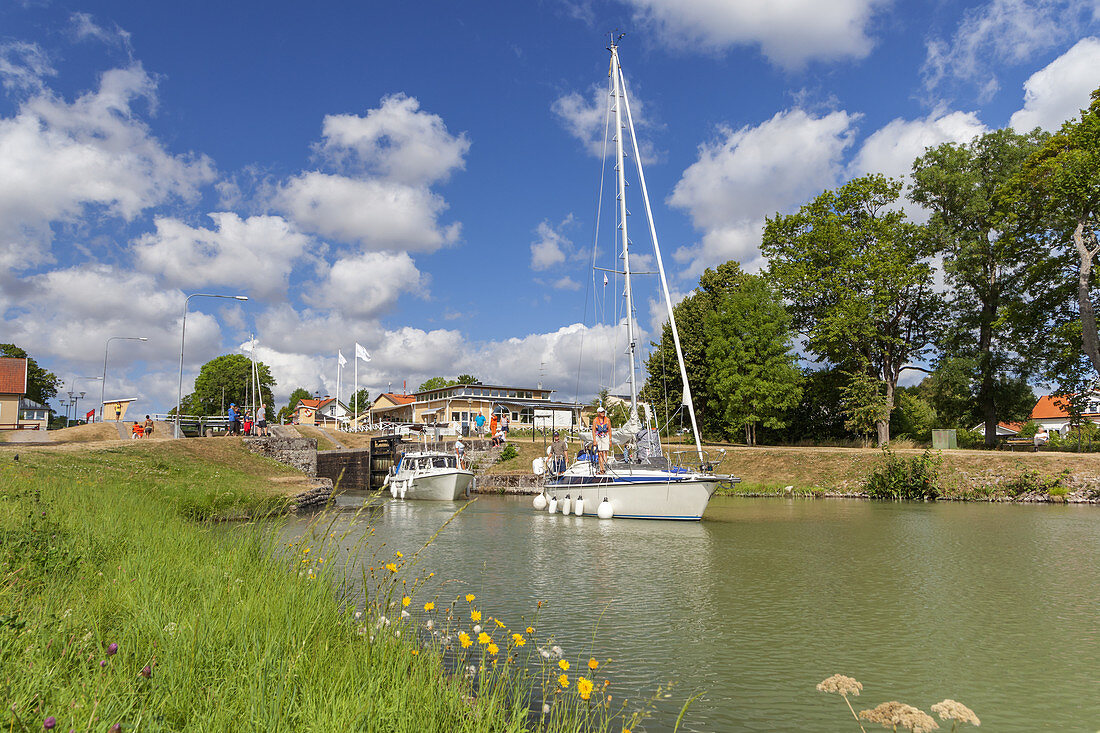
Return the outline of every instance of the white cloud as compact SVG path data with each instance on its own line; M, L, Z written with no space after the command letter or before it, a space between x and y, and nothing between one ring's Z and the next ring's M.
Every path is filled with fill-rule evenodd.
M44 79L57 73L45 51L36 44L16 41L0 44L0 82L8 91L41 92L44 88Z
M448 206L442 198L424 187L377 179L363 180L314 171L303 173L289 180L276 195L276 203L297 223L313 232L343 241L355 241L372 250L405 250L419 252L430 252L458 240L460 229L458 222L443 226L438 219Z
M1091 37L1082 39L1066 52L1042 69L1032 74L1024 84L1025 96L1024 107L1012 115L1010 125L1020 133L1038 127L1051 131L1057 130L1064 121L1073 117L1090 103L1090 93L1100 85L1100 38Z
M580 289L582 285L569 276L564 276L554 281L551 286L556 289L576 291Z
M218 285L241 289L252 297L271 299L285 297L292 263L304 253L310 243L310 238L298 232L283 218L276 216L256 216L243 219L233 212L216 212L208 215L215 223L215 229L195 228L173 218L157 218L155 222L156 231L142 236L134 243L134 252L141 267L147 271L160 275L171 284L187 287Z
M369 252L360 255L339 259L334 263L323 280L310 287L302 297L306 302L321 308L335 308L347 315L359 317L375 316L390 308L403 292L420 293L427 286L428 278L420 273L408 253Z
M0 267L19 269L49 261L50 223L76 220L91 204L102 208L104 213L130 221L146 209L175 197L194 202L200 186L214 178L213 164L205 157L170 155L132 109L137 99L155 103L155 83L138 64L128 68L110 70L102 76L98 90L84 94L70 104L45 91L23 103L14 117L0 118L0 222Z
M999 88L996 72L998 66L1020 64L1072 37L1083 25L1096 17L1096 8L1089 14L1086 6L1075 0L991 0L987 4L967 10L951 42L938 39L928 40L926 58L922 70L926 89L933 90L949 79L971 82L979 87L978 102L987 102Z
M419 101L402 93L383 98L380 107L368 111L365 117L345 114L325 116L323 127L324 141L320 147L322 154L331 161L408 185L426 184L445 179L455 170L464 168L464 158L471 144L464 132L456 137L449 133L441 117L419 110Z
M890 177L902 178L908 175L916 158L923 154L926 148L947 142L964 143L988 131L973 112L956 111L948 113L934 113L923 119L912 120L894 119L866 138L851 165L852 174L882 173Z
M698 246L680 250L676 254L678 261L691 263L686 275L698 275L703 269L733 258L751 270L759 266L760 233L765 217L799 204L823 190L836 184L843 171L842 160L844 152L853 142L858 115L837 111L818 117L798 109L778 113L769 120L754 127L744 127L738 130L720 129L718 139L700 146L698 160L685 171L669 199L669 203L688 212L696 228L704 234Z
M780 2L759 2L755 0L623 0L635 8L635 20L653 28L665 43L673 46L719 50L741 45L759 45L763 54L772 62L786 68L799 67L811 60L830 60L865 57L874 45L867 31L877 10L890 4L887 0L834 0L825 3L814 0L784 0Z
M96 23L92 15L82 12L73 12L70 17L70 24L73 33L78 40L85 40L92 39L108 45L120 46L131 53L131 34L116 25L112 28L108 29Z
M546 270L560 266L564 264L573 251L572 241L563 235L561 230L572 222L571 215L555 227L545 220L539 224L536 230L537 239L530 244L531 258L531 268L535 270Z
M613 157L615 153L614 143L609 137L605 150L604 137L608 122L608 109L609 89L607 85L593 84L589 89L587 97L575 91L561 95L553 103L551 109L566 131L580 141L588 154L597 158L607 155ZM640 133L653 125L647 117L645 103L636 93L637 85L633 84L628 87L630 110L636 131L639 135L638 146L644 163L653 163L659 156L652 142ZM628 155L632 155L629 137L623 137L624 150ZM627 119L625 108L622 113L624 126ZM612 111L609 125L614 126L614 115Z

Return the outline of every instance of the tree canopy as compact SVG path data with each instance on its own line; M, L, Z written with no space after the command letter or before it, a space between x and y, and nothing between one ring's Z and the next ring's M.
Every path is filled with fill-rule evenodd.
M927 353L937 326L940 301L933 289L933 271L928 259L935 249L925 227L911 223L897 207L902 184L879 174L856 178L834 191L826 191L792 215L777 215L766 222L761 249L769 261L768 273L787 299L796 328L806 336L806 347L820 359L851 369L866 368L869 378L883 382L885 415L878 414L876 425L880 445L889 442L889 413L893 406L893 397L902 369Z
M195 391L188 396L187 407L190 413L202 416L224 414L223 403L227 408L232 402L243 408L250 402L251 363L249 358L240 354L229 354L217 357L203 365L195 381ZM273 405L272 390L276 383L267 366L260 362L256 362L259 377L261 401L269 406Z

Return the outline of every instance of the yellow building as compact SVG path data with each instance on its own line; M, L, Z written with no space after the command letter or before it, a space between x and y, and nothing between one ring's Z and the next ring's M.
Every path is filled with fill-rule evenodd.
M472 425L479 414L484 416L486 427L493 415L507 414L513 428L522 427L570 428L580 424L581 404L551 400L552 390L537 388L479 384L457 385L414 393L411 397L409 421L424 424L448 424L456 428Z
M0 358L0 429L19 429L19 413L20 401L27 390L28 368L27 358Z

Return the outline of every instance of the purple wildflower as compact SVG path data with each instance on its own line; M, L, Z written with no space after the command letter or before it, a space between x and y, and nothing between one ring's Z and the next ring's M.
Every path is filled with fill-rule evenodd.
M109 729L109 733L121 733L122 729L120 723L116 723Z
M44 729L49 730L53 729L56 725L56 721L55 717L49 715L44 721L43 725Z
M117 643L111 643L107 649L107 655L109 656L113 655L117 653L118 647Z
M150 678L152 673L150 665L145 665L139 674L146 679Z
M105 668L107 664L107 662L106 660L102 660L98 663L101 668Z

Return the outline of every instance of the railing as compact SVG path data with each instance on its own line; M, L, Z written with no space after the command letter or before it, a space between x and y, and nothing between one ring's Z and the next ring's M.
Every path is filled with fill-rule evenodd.
M16 424L0 424L0 430L39 430L41 426L37 423L29 424L18 423Z

